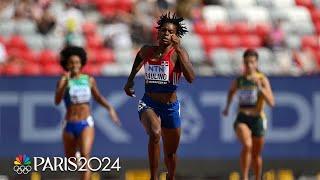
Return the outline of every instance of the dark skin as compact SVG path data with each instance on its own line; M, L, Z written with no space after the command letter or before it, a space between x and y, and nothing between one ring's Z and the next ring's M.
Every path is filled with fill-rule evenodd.
M164 158L166 166L168 170L168 174L167 179L172 180L175 178L176 168L176 153L179 143L181 130L180 128L170 129L161 127L161 121L154 111L152 109L148 109L142 113L141 122L146 131L149 136L148 150L151 180L158 180L158 167L160 156L160 139L162 136L163 144ZM151 49L154 53L151 57L159 60L161 56L167 53L171 48L175 48L175 53L171 57L171 62L175 65L179 65L186 80L191 84L196 77L187 53L180 45L180 39L177 35L177 30L175 25L171 23L165 23L158 31L159 46L144 46L138 53L124 89L127 95L133 97L134 96L134 78L143 65L143 60ZM175 102L177 99L176 91L171 93L147 93L148 96L155 101L160 102L165 104Z
M74 157L78 146L82 157L84 157L89 160L90 156L92 147L94 140L94 127L87 127L81 132L80 137L76 138L71 134L63 130L63 140L65 152L66 157ZM55 95L55 104L58 105L62 100L68 84L68 79L73 78L78 78L81 74L81 70L82 66L81 61L79 56L74 55L69 58L66 66L69 71L64 74L58 82ZM71 104L67 109L65 120L71 122L75 122L80 121L87 118L91 114L90 107L88 103L83 103L81 104ZM90 76L91 92L94 98L97 102L108 110L111 120L118 125L120 125L120 121L116 112L114 108L110 104L100 93L95 80L92 76L91 78ZM82 180L90 180L91 171L87 171L82 174Z
M252 162L252 164L256 180L261 179L262 167L262 158L261 154L263 149L264 143L264 137L256 137L252 136L252 132L246 124L242 123L238 123L236 130L236 134L239 140L242 145L242 149L240 157L240 163L242 178L244 180L249 180L249 169ZM256 74L258 73L257 69L258 67L257 58L254 56L249 56L244 58L244 63L245 71L244 76L249 80L254 81L260 90L264 100L272 108L275 104L274 99L270 83L266 77L260 79ZM229 90L226 106L222 114L226 116L228 115L230 106L233 98L236 93L237 89L237 85L236 81L233 81ZM262 113L263 109L258 109L255 107L251 108L246 108L240 109L244 112L251 115L256 116Z

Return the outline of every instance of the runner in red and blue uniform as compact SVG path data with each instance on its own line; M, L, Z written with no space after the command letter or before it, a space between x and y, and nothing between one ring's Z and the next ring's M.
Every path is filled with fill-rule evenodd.
M169 14L162 15L157 23L158 35L159 44L154 46L144 45L137 54L129 77L124 89L128 96L134 96L134 78L138 71L144 66L145 74L145 93L143 97L139 102L138 109L140 120L149 137L148 151L149 155L149 160L151 179L158 180L158 167L160 155L160 138L162 138L164 149L164 157L166 166L168 170L168 179L173 180L175 175L176 167L177 150L179 143L181 130L180 109L180 104L177 98L176 89L182 73L186 79L190 84L194 80L195 76L188 54L180 45L180 39L187 31L186 27L182 24L183 18Z

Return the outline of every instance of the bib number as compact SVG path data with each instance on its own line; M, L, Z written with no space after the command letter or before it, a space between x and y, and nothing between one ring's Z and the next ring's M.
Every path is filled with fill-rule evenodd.
M89 87L85 86L75 86L71 87L69 91L71 99L72 102L75 103L79 103L88 102L90 100L91 94Z
M252 89L254 90L240 90L239 93L239 101L240 105L255 105L257 101L258 97L258 93L257 89Z
M149 83L166 84L168 81L169 83L169 66L167 62L165 61L164 61L160 64L162 65L154 65L146 64L145 67L145 80Z

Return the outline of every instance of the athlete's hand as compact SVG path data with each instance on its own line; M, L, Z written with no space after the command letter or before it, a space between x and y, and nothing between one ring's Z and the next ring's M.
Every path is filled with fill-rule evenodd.
M117 126L121 126L121 123L119 118L114 108L111 108L109 112L110 117L111 119Z
M172 34L171 37L171 41L174 48L179 48L180 46L180 39L176 34Z
M71 72L69 71L65 72L64 72L62 77L65 78L67 79L65 80L69 80L71 75Z
M70 80L70 74L72 74L68 71L64 73L61 78L60 81L63 85L63 87L67 85L69 78Z
M134 89L134 82L132 81L128 81L125 86L124 89L127 95L131 97L136 97Z
M225 116L228 116L229 112L230 111L226 108L225 108L222 113L224 117Z

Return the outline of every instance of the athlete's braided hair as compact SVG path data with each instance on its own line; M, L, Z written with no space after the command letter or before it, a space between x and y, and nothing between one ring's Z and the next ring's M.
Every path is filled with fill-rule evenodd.
M177 30L177 31L176 35L181 38L187 31L188 33L187 27L181 22L185 19L184 18L176 16L175 12L172 16L171 16L170 12L167 13L162 15L158 21L157 22L158 26L155 28L159 30L163 25L167 23L171 23L175 25Z

